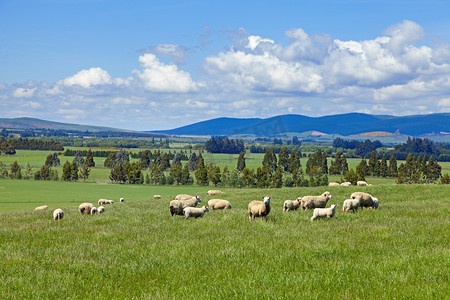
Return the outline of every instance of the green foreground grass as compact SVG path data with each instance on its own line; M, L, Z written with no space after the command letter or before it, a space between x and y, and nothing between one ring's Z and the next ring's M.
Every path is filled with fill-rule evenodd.
M449 297L450 257L449 187L437 185L376 185L368 187L334 187L266 189L226 189L221 197L230 201L233 207L231 211L210 211L204 218L184 220L181 216L171 218L167 204L178 193L199 194L205 204L211 197L206 195L207 187L171 187L0 180L0 221L0 299L52 298L153 299L381 299L444 299ZM282 212L283 201L307 194L321 194L326 188L334 195L330 202L340 204L335 219L310 222L311 211ZM380 198L380 209L343 214L341 210L343 201L356 190L368 192ZM247 203L264 195L271 195L272 211L266 221L258 220L250 224L247 214ZM100 198L117 199L124 196L126 202L107 206L104 215L82 216L76 211L81 202L95 202ZM52 220L52 210L58 207L64 208L65 216L60 222ZM31 209L41 204L49 204L49 211L35 212ZM153 194L161 194L163 199L152 200ZM11 212L13 206L21 210Z

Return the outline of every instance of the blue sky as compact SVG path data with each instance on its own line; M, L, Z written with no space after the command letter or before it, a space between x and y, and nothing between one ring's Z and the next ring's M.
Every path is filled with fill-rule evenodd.
M450 112L450 3L444 0L416 1L335 1L327 0L286 1L120 1L98 0L0 0L0 118L9 118L26 116L56 121L143 130L167 129L217 117L268 117L289 113L317 116L351 112L400 115Z

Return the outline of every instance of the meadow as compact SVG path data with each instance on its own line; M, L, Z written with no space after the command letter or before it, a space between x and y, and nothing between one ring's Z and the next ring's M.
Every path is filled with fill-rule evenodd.
M230 211L209 211L203 218L184 220L182 216L170 217L168 203L178 193L199 194L204 205L211 197L206 194L208 187L191 186L187 187L139 185L123 185L71 182L51 182L0 179L0 221L0 298L5 299L56 298L91 299L298 299L302 298L315 299L444 299L449 297L448 277L450 279L449 187L441 185L409 185L379 184L367 187L337 187L258 189L223 189L224 193L221 197L230 201L233 207ZM335 219L310 222L311 211L281 212L284 200L308 194L319 194L328 189L334 197L329 202L339 204ZM341 210L343 201L354 191L367 191L381 200L379 210L368 209L344 215ZM267 219L248 222L247 203L266 195L271 196L272 210ZM124 196L125 202L106 206L105 214L93 216L80 215L76 209L81 202L95 202L100 198L110 198L116 200ZM52 221L52 210L58 207L64 208L65 216L61 221ZM49 206L48 211L34 212L32 208L44 204ZM164 198L157 200L153 199L153 194L161 194Z

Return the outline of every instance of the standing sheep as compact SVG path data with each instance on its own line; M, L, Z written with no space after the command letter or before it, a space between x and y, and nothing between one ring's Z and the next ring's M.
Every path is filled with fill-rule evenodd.
M98 214L98 209L96 207L92 207L91 211L90 212L91 216L92 215Z
M348 199L343 202L343 212L345 213L349 211L349 210L353 210L351 211L354 212L358 210L358 207L360 207L360 200L358 199Z
M180 194L176 196L175 199L176 200L188 200L199 196L194 196L186 194Z
M38 211L47 210L48 208L48 206L46 205L42 205L44 206L39 206L34 209L34 211Z
M217 195L223 193L219 190L210 190L206 193L209 195Z
M209 209L205 206L204 206L200 208L192 207L187 207L183 209L184 215L184 219L188 219L190 217L194 217L196 218L203 217L203 216L205 212L209 212Z
M231 205L229 202L229 201L221 199L212 199L208 201L208 205L210 209L215 210L220 210L231 209Z
M360 202L360 206L362 210L363 208L364 207L369 207L378 208L379 203L378 199L367 193L363 192L355 192L351 194L351 199L358 199Z
M271 209L270 204L270 197L266 196L267 197L263 197L264 201L251 201L248 206L248 210L249 216L250 221L256 217L261 217L265 219L268 214L269 214Z
M55 209L53 213L53 219L56 220L60 220L64 217L64 213L62 209L58 208L59 209Z
M92 203L84 203L80 204L80 205L78 209L81 214L90 214L91 209L94 207Z
M319 218L325 218L325 217L329 219L333 217L335 214L335 208L339 205L335 204L337 205L331 205L331 207L329 208L315 208L313 212L313 216L311 217L311 221L314 221L314 219Z
M299 197L295 200L286 200L284 203L283 208L283 212L289 211L296 210L300 207L300 205L302 198Z
M183 209L187 207L196 207L201 201L201 199L197 196L196 196L186 200L172 200L170 203L169 208L172 216L177 215L183 215Z
M317 196L305 196L301 198L301 206L303 210L313 209L316 208L325 208L328 201L328 200L332 198L331 194L327 191L322 194L323 195Z
M97 210L98 210L98 214L104 213L105 211L105 207L103 206L99 206Z

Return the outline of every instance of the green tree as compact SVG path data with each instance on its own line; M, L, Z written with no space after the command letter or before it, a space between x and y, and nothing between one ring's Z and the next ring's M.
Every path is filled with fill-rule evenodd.
M87 160L88 159L86 159L80 170L80 176L78 177L84 181L85 181L89 178L90 172L89 164Z
M44 164L51 167L52 165L53 167L53 156L52 154L48 154L47 156Z
M204 160L201 154L202 153L200 153L197 160L197 163L195 172L194 172L197 183L197 184L202 185L208 185L208 176L207 169L204 163Z
M380 176L384 178L388 176L388 170L387 159L385 154L383 154L383 155L380 162L379 167L379 172Z
M221 179L221 171L219 166L215 165L211 167L208 172L208 180L213 183L214 186L216 186L220 183Z
M74 160L71 165L71 171L70 169L71 179L73 181L78 181L79 176L78 173L79 169L76 161Z
M147 169L150 165L151 161L150 156L150 151L148 150L146 150L142 152L141 156L139 161L142 169Z
M167 152L163 152L161 155L160 165L160 169L163 171L170 167L170 163L168 154Z
M231 187L239 188L243 186L242 177L241 179L241 174L237 169L233 169L235 170L231 171L229 183Z
M360 163L356 166L356 174L358 179L356 180L361 181L365 181L365 176L367 175L368 171L368 167L366 159L362 159Z
M174 181L178 186L181 182L182 184L182 168L180 162L176 161L175 164L172 165L170 169L170 173L171 179L172 177Z
M91 149L88 149L86 156L86 158L85 162L87 167L89 168L91 167L95 167L95 165L93 153Z
M182 169L181 180L181 184L183 185L187 185L191 183L191 179L190 175L189 166L188 164L185 164Z
M278 155L278 169L280 169L284 172L286 172L288 169L290 161L289 160L289 154L288 150L286 146L283 146L280 151Z
M75 156L73 161L77 164L77 167L81 167L84 164L85 160L81 155L80 151L79 153L78 151Z
M11 164L10 168L10 172L9 175L11 179L22 179L21 167L19 165L17 161L15 161Z
M63 170L62 177L61 179L65 181L71 181L71 166L69 162L67 160L63 166Z
M354 170L352 169L350 169L344 176L345 180L352 183L352 185L356 185L358 180L358 176Z
M110 179L112 182L121 183L125 183L128 179L127 173L125 169L124 168L122 163L118 163L111 169L110 178Z
M281 172L278 168L278 170L276 170L272 179L272 186L276 188L281 188L283 183L283 177Z
M391 155L389 162L388 175L389 176L393 177L397 177L398 175L398 170L397 161L394 156L395 155Z
M302 167L301 165L300 156L298 152L299 151L291 151L290 157L289 158L289 162L287 170L289 173L293 173L294 170L298 170L297 171L301 176L303 173Z
M40 180L49 180L50 174L50 166L44 164L41 168L40 171Z
M244 171L242 170L246 167L245 158L245 154L244 152L240 152L239 156L238 157L237 166L237 170L240 171Z
M230 172L227 166L225 166L222 173L221 181L224 186L228 186L230 183Z
M142 174L141 167L139 162L132 162L131 165L128 161L126 164L128 165L125 169L127 173L128 181L131 184L141 184L143 179Z
M243 170L242 179L243 185L249 187L254 187L256 183L255 182L255 175L254 170L247 167L246 166Z
M379 176L380 171L379 168L379 164L378 160L379 160L378 154L374 151L373 151L370 153L370 157L368 163L368 171L367 175L378 176Z
M31 165L27 162L26 166L25 164L24 174L23 178L26 179L30 179L32 176L32 169ZM1 173L0 175L1 177Z
M113 168L115 166L116 156L116 152L110 152L108 156L104 162L104 167L111 168Z

